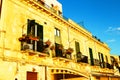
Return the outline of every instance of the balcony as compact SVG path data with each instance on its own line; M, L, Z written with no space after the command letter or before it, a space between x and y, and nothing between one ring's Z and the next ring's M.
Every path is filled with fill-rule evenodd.
M40 57L48 57L49 56L49 52L48 54L46 49L48 46L47 45L43 45L43 41L39 41L41 40L37 37L35 37L31 35L27 35L23 34L22 37L21 37L18 39L21 43L21 52L26 53L28 53L30 57L31 56L36 55ZM40 45L35 45L37 44L42 44ZM42 50L45 49L44 51ZM38 48L38 46L39 46L39 47Z
M80 58L80 56L78 57L77 58L77 63L81 62L84 63L88 63L88 56L83 55L82 54Z
M98 66L91 66L91 70L93 74L94 72L96 75L96 73L109 74L113 74L114 72L114 70L113 69L105 68L101 68Z
M90 67L89 63L88 65L88 56L82 55L76 56L77 62L77 63L72 60L71 55L71 54L73 51L73 50L69 48L67 50L66 48L66 53L62 53L62 52L61 48L59 48L55 51L58 51L58 53L54 58L50 57L47 56L50 56L45 53L35 51L31 50L25 50L24 52L21 52L28 55L24 55L24 57L22 61L24 62L22 63L30 63L38 65L44 65L58 68L59 69L68 69L74 71L72 72L77 71L74 73L81 73L85 75L86 73L86 66L89 66ZM110 64L106 63L107 64L103 63L105 65L106 65L107 68L102 68L100 67L100 63L98 59L94 59L94 66L91 66L91 70L92 72L99 73L108 73L112 74L113 69L111 69L112 67ZM22 37L22 40L20 37L20 41L26 41L25 39L27 38ZM31 49L31 47L27 47L25 46L24 45L25 49L29 49L29 48ZM50 44L49 40L48 42L47 40L47 44ZM37 40L36 38L32 40ZM27 45L30 46L32 45ZM80 70L82 71L79 71Z
M112 65L108 63L104 63L106 64L106 68L113 69L113 65Z
M94 59L94 66L100 66L100 62L99 59Z
M104 68L113 69L113 65L109 64L110 63L101 62L97 59L94 59L94 66L101 66L99 67Z
M66 58L62 58L62 57L55 57L55 58L53 58L53 63L55 65L53 69L56 69L55 67L57 67L57 69L60 69L60 70L66 70L67 69L68 71L73 72L72 74L74 73L74 74L80 74L80 75L84 75L85 76L85 75L89 77L89 73L87 72L87 68L88 68L89 64L85 64L85 63L76 63L76 62L74 62L73 60L67 59ZM63 73L63 71L59 71L59 73ZM68 72L66 71L66 72ZM65 74L65 73L64 74ZM67 74L68 74L68 73Z

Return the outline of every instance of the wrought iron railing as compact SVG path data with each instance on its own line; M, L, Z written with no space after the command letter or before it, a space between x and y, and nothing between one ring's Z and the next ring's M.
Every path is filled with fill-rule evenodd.
M77 62L80 63L78 62L88 63L88 56L82 55L80 56L82 57L77 57Z
M96 66L100 66L100 61L98 59L94 59L94 65Z

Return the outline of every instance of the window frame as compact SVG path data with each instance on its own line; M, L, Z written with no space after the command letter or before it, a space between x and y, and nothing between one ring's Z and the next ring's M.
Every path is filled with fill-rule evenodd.
M60 29L56 28L54 30L54 35L60 37Z

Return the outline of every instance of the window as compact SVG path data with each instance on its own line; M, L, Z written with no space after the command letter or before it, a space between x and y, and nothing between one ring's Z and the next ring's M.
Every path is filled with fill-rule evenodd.
M103 54L99 52L98 53L99 59L101 68L104 68L105 67L104 58Z
M43 51L43 26L35 22L35 20L29 20L28 18L27 30L27 34L23 34L21 38L18 39L21 41L21 50L26 50L27 49L36 51L40 52Z
M55 36L56 36L60 37L60 30L56 28L55 29Z
M28 41L29 44L33 44L33 50L35 51L39 51L39 52L43 51L43 26L35 22L35 20L28 20L28 24L27 35L32 35L30 36L36 37L40 40L39 41L31 40Z
M61 44L60 31L58 28L55 28L54 31L55 39L55 43Z

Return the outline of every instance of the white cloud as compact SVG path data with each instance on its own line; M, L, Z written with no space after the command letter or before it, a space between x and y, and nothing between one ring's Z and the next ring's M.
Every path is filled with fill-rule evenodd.
M119 31L120 31L120 27L119 27L117 28L115 29Z
M108 29L104 32L111 33L120 34L120 27L114 27L116 28L112 27L108 27Z
M117 40L113 39L111 39L106 41L109 43L114 42Z

